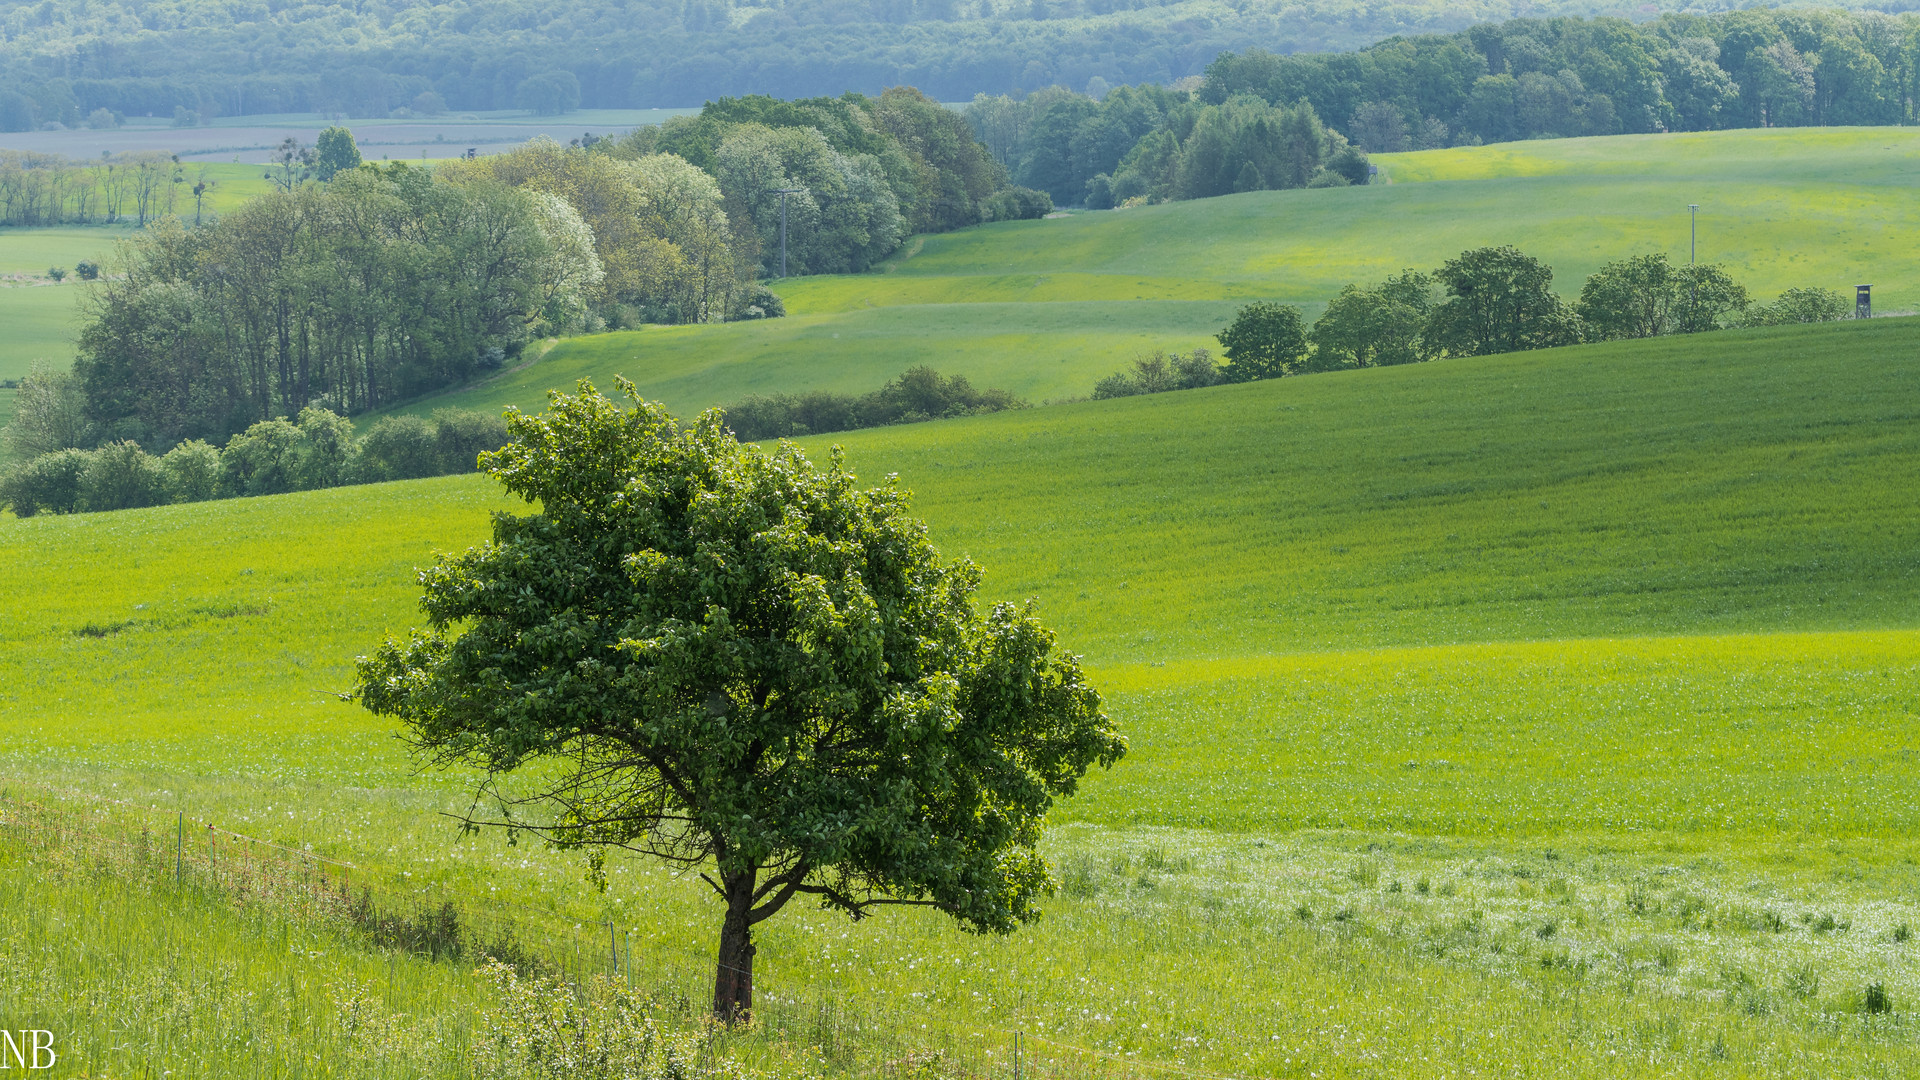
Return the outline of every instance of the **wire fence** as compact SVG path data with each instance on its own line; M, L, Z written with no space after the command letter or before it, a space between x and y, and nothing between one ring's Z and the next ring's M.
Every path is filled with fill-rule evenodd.
M711 984L714 961L689 943L682 949L662 949L657 939L635 956L631 935L606 922L576 921L558 913L490 899L483 910L392 883L374 871L170 812L121 800L9 780L0 782L0 839L73 867L157 886L201 891L231 903L266 905L288 918L328 920L376 947L449 962L502 961L528 977L556 978L579 985L600 976L624 983L685 1014L696 1016ZM1177 1077L1242 1080L1235 1076L1056 1042L1021 1030L940 1016L935 1011L854 1007L841 997L817 997L784 989L755 991L754 1024L764 1032L817 1048L825 1059L858 1076L971 1080L1128 1080Z

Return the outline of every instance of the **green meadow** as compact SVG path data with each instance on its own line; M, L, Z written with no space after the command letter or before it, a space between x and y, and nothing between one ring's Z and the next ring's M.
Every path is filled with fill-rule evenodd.
M1913 731L1920 714L1920 531L1908 495L1920 480L1920 321L1888 320L1592 346L1074 404L808 440L816 457L838 442L866 481L897 473L944 551L982 563L988 599L1034 598L1066 648L1083 653L1132 751L1057 810L1047 849L1062 885L1040 924L1006 939L968 937L934 915L889 913L858 926L797 907L764 925L759 956L767 1040L738 1051L786 1075L802 1060L833 1076L901 1069L869 1045L916 1040L998 1076L1009 1032L1021 1031L1038 1075L1082 1076L1135 1060L1236 1076L1866 1077L1912 1074L1920 1003L1920 816ZM11 773L129 798L326 854L467 906L512 900L621 928L651 977L697 998L719 911L700 885L655 866L615 859L604 896L587 887L578 857L456 836L433 812L463 806L464 777L416 771L390 725L339 699L355 654L416 622L414 569L485 538L488 511L511 507L490 479L469 476L115 513L0 521L0 555L15 602L0 608L0 721ZM205 939L169 950L168 985L62 1012L108 1076L136 1070L146 1047L213 1056L220 1037L154 1023L156 995L259 982L263 1001L347 1015L322 984L369 975L352 941L316 946L311 968L267 957L273 929L194 909ZM50 900L59 916L0 920L7 950L55 958L0 985L0 1009L119 967L58 942L108 901L75 886ZM446 1013L485 1004L424 962L383 1006L423 1039L466 1037ZM156 894L123 917L136 930L172 901ZM374 1063L341 1054L338 1075L379 1075Z
M31 284L0 282L0 379L18 378L37 363L64 368L72 363L79 281L71 272L80 261L91 260L109 268L117 243L135 234L131 226L75 226L50 228L0 229L0 279L19 274L35 279ZM195 212L191 186L203 179L211 182L201 208L206 215L226 212L270 189L261 166L229 163L181 166L174 213L190 223ZM45 277L50 266L64 268L69 274L65 282L54 286Z
M70 280L64 284L14 287L0 286L0 323L4 323L6 330L0 337L0 378L20 378L37 365L63 369L71 364L78 300L82 286Z
M650 329L566 340L535 365L431 404L537 407L546 389L586 375L626 374L652 396L689 413L755 391L813 389L864 391L918 362L1039 401L1087 395L1096 381L1152 349L1218 348L1213 336L1241 304L1260 298L1300 304L1311 318L1347 283L1376 280L1407 267L1431 268L1469 248L1510 242L1550 263L1561 292L1576 295L1586 276L1608 261L1650 251L1688 258L1690 203L1699 205L1699 259L1722 263L1762 301L1789 287L1875 285L1875 309L1884 313L1920 308L1920 260L1901 239L1920 225L1910 191L1920 176L1920 131L1877 128L1764 130L1540 141L1376 157L1384 182L1360 188L1265 192L1028 222L1000 223L915 239L874 273L775 281L792 317L769 324Z

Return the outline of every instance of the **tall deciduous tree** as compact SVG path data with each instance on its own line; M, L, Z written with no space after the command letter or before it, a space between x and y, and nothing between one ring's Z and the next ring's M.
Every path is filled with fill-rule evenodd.
M1510 245L1470 250L1444 264L1435 275L1449 295L1434 311L1425 339L1429 345L1454 356L1483 355L1570 344L1580 341L1579 318L1551 291L1552 269Z
M931 905L975 932L1006 932L1035 918L1051 877L1036 849L1046 811L1095 764L1111 765L1126 749L1072 657L1026 607L973 608L978 569L939 557L894 484L861 491L838 457L822 472L789 444L772 453L734 441L716 410L685 429L653 402L625 410L582 383L578 396L554 394L547 414L508 416L515 443L482 459L489 471L539 512L495 518L493 542L424 572L427 629L359 660L359 691L368 709L400 718L428 759L482 770L481 790L499 799L503 824L597 853L617 847L698 869L723 903L713 1006L721 1018L739 1018L753 1005L753 928L800 895L859 919L885 904Z
M1663 253L1641 255L1608 264L1587 279L1577 306L1588 337L1602 340L1649 337L1675 332L1698 332L1717 328L1722 317L1746 308L1746 293L1718 264L1673 267Z
M1231 325L1216 334L1227 360L1222 372L1228 382L1242 382L1279 377L1294 373L1307 357L1307 338L1299 310L1291 306L1274 303L1259 302L1241 308Z
M1312 365L1319 370L1395 365L1431 360L1435 354L1424 338L1434 305L1432 277L1411 269L1374 286L1348 285L1328 306L1312 328L1311 339L1315 349Z
M313 167L315 176L322 181L331 180L336 174L356 168L362 163L362 156L350 130L340 126L329 126L320 133L316 142Z

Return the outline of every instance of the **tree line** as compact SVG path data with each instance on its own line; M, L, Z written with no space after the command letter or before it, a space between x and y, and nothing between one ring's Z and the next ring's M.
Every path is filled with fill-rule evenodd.
M1447 357L1487 355L1592 342L1705 332L1725 328L1834 321L1852 314L1851 302L1838 291L1814 287L1790 288L1769 304L1756 304L1719 264L1673 265L1663 253L1644 254L1609 263L1587 278L1577 299L1569 302L1551 290L1552 268L1509 245L1468 250L1430 273L1410 269L1377 283L1347 285L1309 328L1298 307L1265 301L1246 306L1218 336L1225 362L1216 362L1205 348L1185 355L1154 353L1096 384L1092 397L1109 398L1311 373L1424 362Z
M506 425L500 417L466 410L442 409L428 418L407 415L383 417L357 438L349 421L325 408L306 407L292 421L283 417L256 423L219 446L202 439L184 439L163 454L153 454L131 439L99 441L76 375L37 370L19 381L14 418L0 435L13 453L27 459L0 474L0 507L10 507L16 515L104 511L442 475L476 470L477 455L506 443Z
M1920 90L1920 17L1862 12L1754 9L1709 16L1671 15L1640 25L1614 19L1520 19L1484 24L1454 34L1396 38L1355 52L1283 55L1258 49L1220 55L1199 79L1174 86L1133 85L1094 95L1057 86L1024 95L978 95L966 112L978 136L1018 183L1047 191L1057 202L1091 207L1366 180L1363 153L1384 153L1530 138L1829 124L1912 123Z
M1014 189L962 117L906 87L879 96L783 102L768 98L727 99L671 124L572 147L542 137L506 153L421 167L362 163L346 128L329 128L313 149L288 140L267 170L276 190L196 229L168 217L123 246L116 270L88 290L75 369L100 438L158 449L184 439L217 439L313 405L351 416L499 369L537 338L651 323L690 323L781 316L784 306L755 278L780 270L781 190L787 190L787 268L793 273L858 272L894 250L909 232L950 229L998 216L1035 216L1052 209L1045 195Z
M0 226L38 227L59 225L124 224L141 225L192 206L205 191L203 179L197 192L189 183L189 172L173 155L155 151L118 154L89 159L73 159L62 155L0 149Z
M721 407L728 427L743 441L758 441L974 415L1029 407L1028 403L1001 389L977 389L962 375L943 377L932 367L918 365L868 394L855 395L823 391L755 395Z
M404 164L349 169L326 183L270 192L198 230L166 218L121 245L116 274L103 275L84 295L74 371L99 438L160 447L186 439L222 439L251 425L315 405L345 414L378 407L497 368L535 337L581 326L590 299L604 278L589 231L574 208L558 197L494 183L452 181Z
M1210 104L1189 90L1147 86L1115 88L1099 99L1054 87L1017 100L1007 95L975 97L965 114L979 140L1019 184L1045 191L1054 201L1093 208L1206 197L1249 191L1365 184L1370 174L1365 154L1338 132L1327 127L1311 103L1270 103L1246 94Z
M1519 19L1475 26L1455 34L1392 39L1352 53L1284 56L1257 49L1220 57L1208 67L1199 97L1217 103L1245 93L1279 104L1306 101L1368 151L1381 152L1529 138L1813 125L1887 125L1913 122L1920 89L1920 16L1802 8L1756 8L1709 15L1673 14L1640 25L1615 19Z

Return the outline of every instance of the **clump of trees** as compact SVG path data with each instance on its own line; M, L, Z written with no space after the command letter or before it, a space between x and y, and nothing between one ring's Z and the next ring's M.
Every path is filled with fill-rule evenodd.
M175 212L182 200L188 172L173 155L156 151L133 152L87 159L73 159L56 154L0 149L0 226L40 227L60 225L131 224L139 226Z
M1093 399L1105 399L1204 387L1227 381L1225 376L1209 351L1203 348L1197 348L1188 353L1156 351L1133 361L1130 369L1116 373L1097 382L1092 395Z
M1246 94L1209 104L1187 90L1145 86L1116 88L1100 99L1055 87L1017 100L1008 96L977 96L965 113L977 137L1009 171L1015 181L1046 192L1054 201L1100 209L1127 204L1198 198L1249 191L1367 183L1369 168L1364 154L1339 133L1328 128L1313 107L1303 101L1274 104Z
M479 453L501 447L508 435L500 417L464 410L440 410L431 417L391 416L380 419L357 439L349 421L323 408L307 407L291 420L281 417L255 423L220 446L198 439L184 440L163 454L152 454L130 439L97 441L72 375L37 371L22 380L14 419L2 433L11 451L28 459L0 474L0 506L10 506L16 515L103 511L294 491L474 471Z
M107 438L156 447L194 438L221 440L260 421L297 414L310 404L345 414L379 407L498 368L534 337L579 328L604 277L589 231L569 204L551 195L482 182L453 183L403 164L354 168L324 184L268 193L204 228L189 230L167 218L121 247L119 275L104 278L87 293L75 367L90 419Z
M721 408L728 424L737 437L748 442L974 415L1028 407L1027 403L1000 389L976 389L963 375L943 376L929 366L913 367L875 391L857 396L826 391L751 396Z
M1664 254L1639 255L1605 265L1588 278L1577 301L1570 303L1551 291L1552 269L1510 245L1468 250L1430 274L1410 269L1371 285L1346 285L1309 329L1296 306L1265 302L1248 305L1218 334L1227 362L1218 365L1204 349L1186 356L1155 353L1095 385L1095 399L1320 372L1423 362L1446 357L1486 355L1590 342L1704 332L1724 328L1833 321L1851 315L1850 301L1838 290L1789 288L1772 305L1751 305L1747 292L1720 265L1673 266Z
M506 153L448 162L436 168L436 176L454 183L491 182L559 201L577 213L601 276L580 297L596 310L592 327L633 325L643 322L698 323L741 317L759 250L751 232L741 233L728 213L721 190L712 177L680 157L659 152L628 159L561 145L543 136Z
M763 274L779 273L782 189L788 225L787 270L793 274L859 272L893 251L907 234L954 230L982 221L1044 216L1052 204L1010 190L1006 172L975 138L965 119L910 87L894 87L874 98L858 94L790 101L757 95L712 101L698 114L593 145L618 159L641 160L669 153L712 176L735 228L756 241L754 253Z

